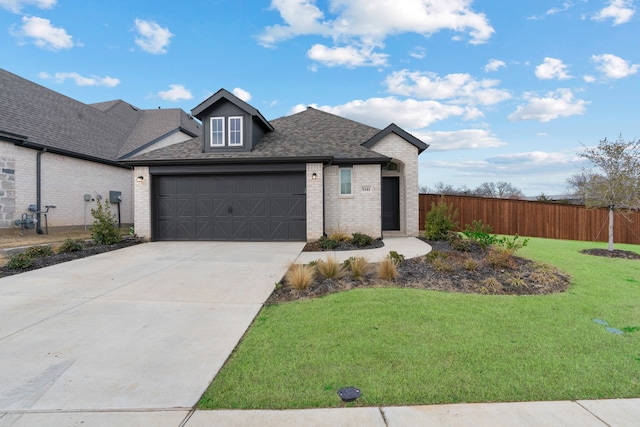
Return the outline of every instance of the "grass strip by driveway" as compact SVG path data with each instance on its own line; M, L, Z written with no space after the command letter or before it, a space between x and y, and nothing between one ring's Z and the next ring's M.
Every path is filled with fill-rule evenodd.
M640 261L604 258L580 254L582 248L606 247L599 243L551 240L535 238L518 255L556 265L573 276L573 284L566 293L541 296L488 296L393 288L359 289L315 299L264 307L242 342L205 393L199 408L301 408L343 406L336 393L343 386L356 386L363 391L356 404L367 406L433 404L439 403L622 398L640 396L640 331L614 335L591 319L605 320L614 328L632 330L640 325ZM616 244L616 248L640 252L640 246Z

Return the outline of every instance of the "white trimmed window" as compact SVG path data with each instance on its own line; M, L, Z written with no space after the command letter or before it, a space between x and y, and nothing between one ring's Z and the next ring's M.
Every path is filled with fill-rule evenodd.
M210 120L210 146L225 146L225 117L212 117Z
M241 146L243 143L243 130L242 121L243 123L242 117L229 117L229 131L228 146Z
M352 195L352 168L340 168L340 195L345 196Z

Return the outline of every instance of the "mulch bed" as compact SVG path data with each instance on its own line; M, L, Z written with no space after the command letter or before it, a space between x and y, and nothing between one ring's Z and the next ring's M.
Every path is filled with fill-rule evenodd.
M31 266L23 269L11 269L7 267L0 267L0 278L22 273L28 271L34 270L77 259L83 258L94 255L136 245L143 242L138 238L131 238L127 237L122 241L118 243L110 245L98 245L92 242L87 242L83 250L79 251L64 253L59 253L49 256L34 258ZM25 250L17 250L11 251L7 254L10 256Z
M612 258L618 258L627 259L640 260L640 254L634 252L621 250L616 250L610 251L607 249L587 249L580 251L581 253L596 256Z
M364 246L358 246L349 242L341 241L336 248L332 249L334 251L361 250L362 249L372 249L384 247L383 239L374 239L371 245ZM303 249L304 252L317 252L328 251L321 247L319 242L308 242Z
M285 283L278 285L267 302L276 303L317 297L336 292L359 288L384 287L391 287L425 289L452 292L500 295L536 295L563 292L569 287L571 280L570 276L554 267L515 256L508 267L495 267L487 259L489 252L475 246L468 252L455 251L447 241L428 241L440 261L433 262L434 256L413 258L402 262L398 265L398 277L390 282L378 279L374 265L366 276L359 280L355 280L348 274L340 279L327 279L319 276L307 290L298 291L291 288Z

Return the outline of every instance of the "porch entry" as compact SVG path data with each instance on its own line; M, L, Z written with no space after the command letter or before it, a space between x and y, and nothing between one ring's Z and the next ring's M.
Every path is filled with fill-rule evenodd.
M382 177L382 208L381 210L382 230L400 230L400 196L399 177Z

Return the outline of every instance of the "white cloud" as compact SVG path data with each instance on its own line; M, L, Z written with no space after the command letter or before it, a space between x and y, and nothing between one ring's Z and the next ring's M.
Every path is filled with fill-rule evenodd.
M639 64L631 64L627 61L613 54L603 54L601 55L592 55L591 61L597 64L596 68L610 78L618 79L630 76L631 75L636 74L640 66Z
M182 85L178 84L171 84L169 90L165 91L160 91L158 94L159 97L164 100L175 102L182 100L188 100L193 98L192 93Z
M597 80L596 79L594 76L590 75L585 75L584 74L583 79L586 83L593 83Z
M434 73L426 72L411 72L406 69L389 74L385 80L388 92L398 95L411 96L427 99L436 99L440 100L449 99L456 103L464 103L486 105L492 105L511 98L511 96L507 91L495 88L500 84L499 80L488 79L476 80L471 75L464 73L455 73L441 77Z
M559 59L549 57L545 57L544 62L536 67L535 72L536 77L540 79L554 79L563 80L572 78L567 71L567 65L563 63L563 61Z
M170 39L174 36L169 30L152 21L147 21L136 18L135 20L135 24L139 37L135 37L135 43L143 50L149 53L156 54L163 54L167 52L167 47L170 43Z
M433 100L421 101L411 99L405 100L400 100L394 97L387 97L383 98L370 98L366 100L355 100L342 105L334 106L318 106L312 103L312 107L383 129L392 122L405 129L418 129L426 127L435 122L456 116L465 118L478 116L475 109L445 104ZM305 110L305 105L300 104L294 107L290 112L291 114Z
M30 5L34 6L41 9L49 9L53 7L57 2L57 0L0 0L0 7L14 13L20 13L23 7Z
M337 47L331 48L321 44L315 44L307 53L309 58L330 67L337 66L345 66L348 68L352 68L360 66L382 66L386 65L388 55L374 52L375 46L366 46L359 49L355 46Z
M501 140L486 130L482 129L463 129L465 130L449 131L421 132L412 132L412 134L424 142L430 145L429 152L437 151L466 150L471 149L495 148L507 145L507 143Z
M241 88L233 88L232 93L237 97L243 101L248 102L251 100L252 96L249 92Z
M509 120L514 121L534 120L542 122L547 122L562 117L566 117L574 115L584 114L586 106L590 102L579 99L574 99L573 93L570 89L560 88L555 91L547 93L545 97L538 97L533 93L526 93L524 98L528 101L526 105L521 105L517 107L516 111L508 116Z
M422 59L426 57L426 50L424 47L420 46L416 46L413 50L409 52L409 55L414 58L418 59Z
M632 8L633 4L632 0L610 0L609 5L601 10L596 15L592 16L592 20L601 21L608 19L613 19L613 26L629 22L636 11Z
M120 79L109 77L110 76L101 77L93 75L89 77L85 77L76 72L59 72L52 75L46 72L42 72L38 74L41 79L52 80L56 83L64 83L65 80L70 79L74 81L79 86L94 86L115 87L120 83Z
M282 41L303 35L317 35L332 38L334 42L343 46L353 46L352 51L345 47L328 48L322 45L315 45L310 52L317 57L324 57L328 63L335 65L357 66L361 64L368 65L382 61L383 55L362 48L380 47L388 36L405 33L416 33L428 36L443 30L448 30L468 35L470 44L479 44L487 42L494 32L484 13L475 13L470 6L473 0L403 0L401 8L397 2L388 0L329 0L327 10L333 15L329 19L314 0L272 0L271 9L279 12L284 23L266 27L258 39L259 43L266 47L272 47ZM346 60L344 55L356 55L354 60Z
M562 4L562 7L556 7L549 9L546 11L546 15L552 15L567 11L568 10L573 6L573 2L571 1L567 1Z
M506 63L504 61L495 59L491 59L485 66L484 70L487 72L494 72L498 70L499 68L506 67Z
M23 24L20 31L14 33L13 36L32 38L33 42L36 46L52 50L68 49L74 46L73 38L62 28L54 27L48 19L36 17L30 17L24 16L22 19Z

